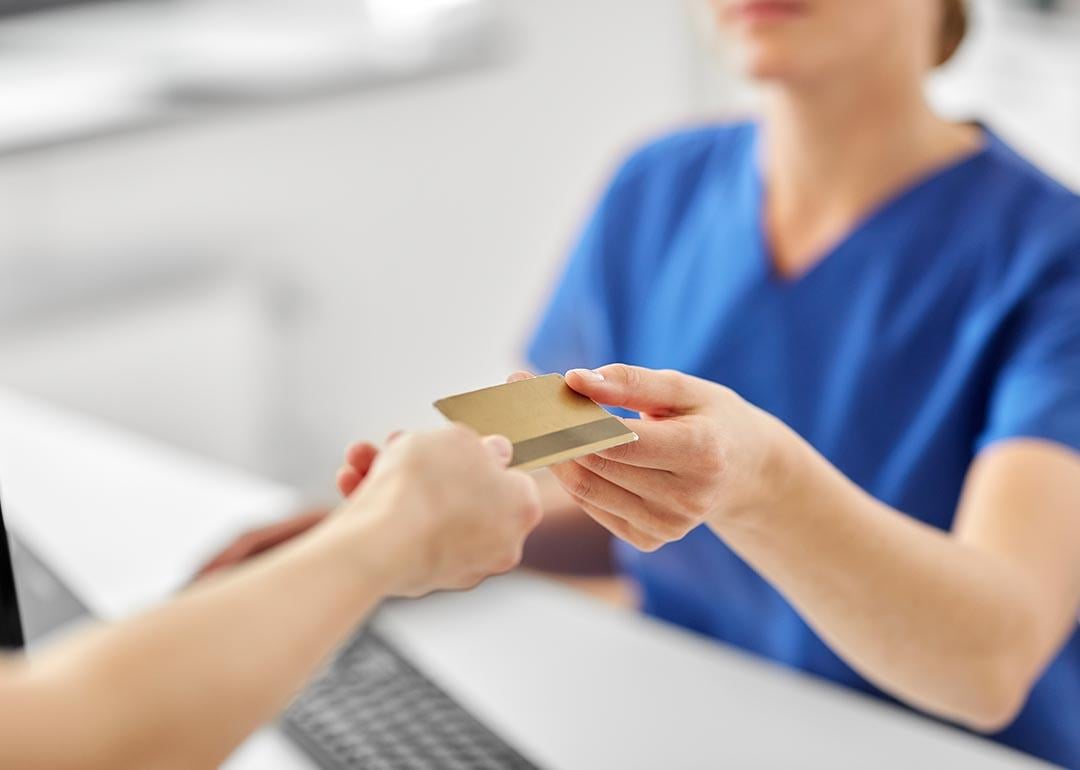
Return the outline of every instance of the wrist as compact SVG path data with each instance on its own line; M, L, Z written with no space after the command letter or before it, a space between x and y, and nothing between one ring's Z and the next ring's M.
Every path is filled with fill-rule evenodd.
M342 540L351 545L350 554L355 579L369 582L387 597L407 594L420 567L418 560L427 557L424 549L426 516L410 515L410 510L415 504L408 492L409 487L398 480L389 480L377 486L373 485L347 500L332 517L332 522L346 532Z
M742 500L721 512L711 523L715 530L729 525L754 528L768 525L778 512L785 509L803 497L808 470L813 466L813 450L799 435L780 420L767 412L760 411L756 432L759 442L756 462L750 469L749 492Z
M336 565L346 583L356 588L362 596L372 596L378 601L396 595L407 563L407 551L405 544L388 516L370 506L353 504L346 510L337 510L325 524L325 533L331 553L329 557Z

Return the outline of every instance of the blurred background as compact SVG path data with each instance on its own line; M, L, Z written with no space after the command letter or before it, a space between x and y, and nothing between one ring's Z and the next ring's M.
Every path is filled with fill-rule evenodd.
M696 0L130 0L126 3L0 0L0 382L325 496L346 441L440 423L430 404L437 397L498 382L520 365L523 343L585 214L618 159L634 145L675 125L753 113L754 95L725 74L723 43L710 38ZM1080 0L974 0L975 28L958 58L933 83L934 98L950 115L986 121L1061 180L1080 188Z

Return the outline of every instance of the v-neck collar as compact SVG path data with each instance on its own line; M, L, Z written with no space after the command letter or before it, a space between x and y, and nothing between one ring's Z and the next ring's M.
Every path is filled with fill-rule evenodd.
M756 237L753 251L763 278L768 285L781 290L791 290L814 281L816 276L826 271L845 254L852 251L851 247L868 230L891 215L912 199L980 161L990 153L997 142L996 136L985 126L978 124L983 139L978 148L927 172L888 196L872 208L830 246L805 270L791 277L780 276L777 272L765 221L765 185L760 158L760 128L753 123L748 156L751 198L755 220L753 231Z

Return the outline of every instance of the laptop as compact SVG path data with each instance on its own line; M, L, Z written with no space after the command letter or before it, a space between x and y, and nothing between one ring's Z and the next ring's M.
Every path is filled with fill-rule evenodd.
M529 770L536 767L465 710L374 632L361 628L281 716L281 728L324 770L373 770L390 767L411 770L470 768ZM27 637L35 640L89 614L82 604L29 548L8 536L0 504L0 651L23 650Z
M3 519L2 503L0 503L0 649L9 651L22 649L25 643L11 557L11 548Z

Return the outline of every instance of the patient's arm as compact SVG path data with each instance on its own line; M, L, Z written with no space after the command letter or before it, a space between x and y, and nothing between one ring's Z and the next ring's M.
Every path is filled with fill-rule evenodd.
M341 518L242 568L202 582L168 604L124 623L97 626L34 658L3 660L0 669L0 766L55 769L78 768L215 768L244 737L285 705L292 694L351 629L380 600L388 582L371 546L379 536L361 516L348 520Z
M550 472L545 469L532 474L540 489L544 520L526 543L522 565L538 571L564 576L569 584L605 598L619 597L618 603L626 603L622 598L628 595L621 584L607 584L578 578L613 577L614 569L610 549L613 536L578 507ZM201 578L276 547L301 534L324 519L328 511L313 509L289 518L241 534L202 567L196 577ZM339 490L346 495L350 494L360 486L377 454L375 447L366 441L349 446L345 454L345 462L338 474Z
M401 440L386 453L365 484L325 524L246 565L200 582L166 605L128 621L93 629L31 659L0 658L0 767L46 769L215 768L247 734L282 709L307 678L381 598L388 595L418 595L434 589L470 587L487 575L514 567L525 536L537 523L540 508L534 483L524 474L502 470L512 451L506 439L486 443L459 427Z

